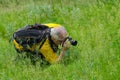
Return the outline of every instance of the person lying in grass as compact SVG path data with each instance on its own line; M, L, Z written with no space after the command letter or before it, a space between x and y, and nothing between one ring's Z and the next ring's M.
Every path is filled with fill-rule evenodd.
M46 24L40 24L28 25L22 28L21 28L15 32L14 31L13 38L13 43L17 52L19 53L26 52L28 56L29 55L33 54L32 55L31 59L35 56L39 56L39 58L46 61L51 64L56 63L61 61L64 56L64 55L69 48L71 44L74 45L78 44L77 43L77 41L71 40L73 39L69 37L67 32L65 28L62 26L58 24L50 23ZM59 49L59 46L61 46L61 49Z

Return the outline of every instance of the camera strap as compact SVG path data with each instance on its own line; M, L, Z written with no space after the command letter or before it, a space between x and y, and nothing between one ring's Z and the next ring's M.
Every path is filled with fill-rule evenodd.
M68 37L64 38L61 45L62 45L62 48L64 44L67 39L69 39L69 35Z

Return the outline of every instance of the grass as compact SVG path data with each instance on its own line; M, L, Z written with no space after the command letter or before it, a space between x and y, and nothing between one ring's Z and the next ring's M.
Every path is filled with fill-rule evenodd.
M20 1L16 0L8 1L10 0L0 0L0 37L0 60L0 80L119 80L120 78L120 23L120 7L119 0L78 0L74 1L70 0L61 0L63 1L55 0L51 0L43 1L35 0L37 1L31 0L30 1L24 0ZM79 42L78 43L77 47L71 47L70 52L69 50L70 56L68 57L66 56L67 59L64 60L64 63L51 65L52 66L45 66L45 68L44 69L38 65L34 66L31 64L29 59L22 59L16 62L13 61L17 55L16 51L15 51L12 43L9 43L9 40L12 35L17 29L22 27L28 24L41 23L52 23L58 23L64 25L68 32L72 37L72 38L77 40Z

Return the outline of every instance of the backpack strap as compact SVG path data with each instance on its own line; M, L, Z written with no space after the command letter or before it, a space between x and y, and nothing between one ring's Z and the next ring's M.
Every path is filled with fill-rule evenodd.
M40 49L46 40L48 37L49 39L50 33L50 28L49 28L44 31L45 35L44 35L40 45L39 48Z
M57 52L58 48L58 44L57 46L51 39L51 36L49 36L49 41L50 45L54 52Z

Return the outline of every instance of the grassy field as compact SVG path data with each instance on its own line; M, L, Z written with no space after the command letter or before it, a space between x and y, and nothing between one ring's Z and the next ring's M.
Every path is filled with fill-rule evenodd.
M118 0L45 0L47 1L41 0L0 0L0 80L120 80L120 1ZM69 51L70 55L65 57L68 59L64 59L64 62L60 64L54 64L49 66L45 66L45 68L39 66L39 64L35 66L31 64L30 60L28 59L21 59L17 61L14 61L17 55L17 52L16 52L12 43L9 43L9 40L14 32L19 28L20 28L28 24L33 24L35 23L58 23L64 25L68 32L72 37L72 38L77 40L79 42L78 43L77 47L72 47Z

